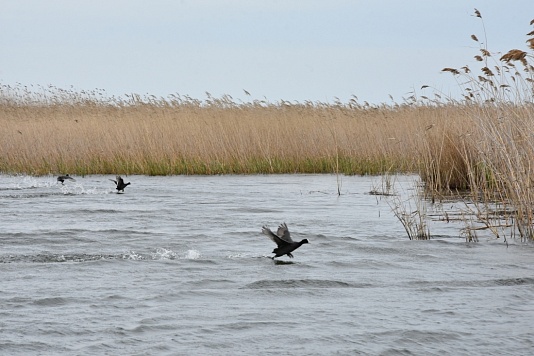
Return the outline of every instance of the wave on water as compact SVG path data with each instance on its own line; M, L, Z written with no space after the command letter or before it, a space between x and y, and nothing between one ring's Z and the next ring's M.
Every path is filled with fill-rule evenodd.
M261 258L269 258L270 260L271 256L270 255L266 255L262 254L261 255L250 253L246 253L241 252L237 253L231 253L227 255L227 258L230 259L242 259Z
M97 254L88 254L82 253L80 254L46 254L24 255L8 255L0 256L0 263L52 263L75 262L83 262L104 260L115 259L120 259L121 255Z
M57 182L48 180L45 181L31 176L15 176L10 178L5 181L6 186L0 187L0 191L7 190L20 190L50 187L57 184Z
M248 284L243 288L252 289L269 289L292 288L303 288L307 289L322 288L361 288L368 287L368 284L357 284L334 280L305 279L301 280L290 279L288 280L261 280Z
M29 185L20 185L18 184L5 187L0 187L0 197L17 199L24 198L30 198L30 199L47 197L60 196L91 195L105 195L114 193L113 190L107 189L100 189L95 187L89 188L84 187L82 184L73 184L65 185L51 184L47 182Z
M122 259L135 260L167 260L184 259L193 260L200 259L201 255L199 251L195 250L188 250L184 253L178 253L172 250L164 248L157 248L154 252L150 253L138 253L131 251L120 256Z
M4 255L0 255L0 263L45 263L86 262L108 260L150 261L184 259L195 260L202 258L200 252L193 250L189 250L182 254L180 254L172 250L164 248L157 248L154 252L140 253L133 251L129 251L125 253L115 254L99 254L75 253L53 254L13 255L15 254Z
M33 304L41 306L52 307L62 306L68 304L69 300L65 298L59 297L46 297L48 298L43 298L33 301Z
M95 187L90 188L86 188L82 185L80 184L76 184L74 185L65 186L61 186L61 190L64 195L105 195L113 193L113 190L107 189L98 189Z
M189 250L182 254L180 254L172 250L164 248L157 248L154 252L150 253L139 253L132 251L122 255L122 259L133 260L164 260L187 259L192 260L199 259L201 256L200 252L193 250Z
M19 199L28 199L43 198L55 196L68 195L75 195L73 194L66 194L58 192L42 192L38 193L29 193L11 194L1 195L2 198Z
M75 241L84 240L85 242L94 240L93 236L105 236L109 238L112 238L116 236L127 236L131 238L136 237L141 237L154 236L158 235L157 233L135 229L115 229L111 228L105 229L99 229L98 227L93 229L77 228L51 229L41 229L37 231L23 232L0 232L0 238L2 242L8 244L23 245L31 241L34 241L50 243L64 243L64 239L72 239Z
M470 280L458 281L421 281L411 282L410 284L418 287L422 287L426 289L430 289L434 290L441 291L445 288L459 288L472 287L477 288L484 287L507 286L530 285L534 285L534 278L528 277L520 277L516 278L507 278L484 280L476 280L468 281Z
M99 208L91 209L85 208L80 209L76 210L77 213L82 214L109 214L120 213L121 211L117 209L113 209L109 208L107 209ZM114 229L109 229L109 231L113 232L117 231ZM136 232L136 230L132 230L131 232Z

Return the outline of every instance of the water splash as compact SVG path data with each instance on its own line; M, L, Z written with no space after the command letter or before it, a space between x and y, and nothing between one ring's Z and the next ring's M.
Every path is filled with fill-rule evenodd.
M143 260L145 259L142 255L137 253L134 251L128 251L128 252L122 255L122 259L129 260Z
M138 261L139 260L174 260L177 256L176 252L169 249L161 248L157 248L154 252L150 253L138 253L134 251L129 251L126 253L122 254L122 259Z
M173 251L168 249L162 248L158 248L154 254L152 256L153 259L158 260L165 260L170 259L168 260L173 260L176 258L177 254Z
M61 192L65 195L105 195L113 192L108 189L101 190L95 187L90 188L86 188L80 183L75 183L77 184L61 185L60 188Z
M13 175L15 176L6 176L7 179L3 180L0 189L3 190L21 190L38 188L49 187L53 186L53 183L50 181L44 181L32 176Z
M200 252L196 250L188 250L185 255L184 258L187 259L193 259L191 260L199 259L201 256Z
M245 253L236 253L232 254L229 254L227 257L227 258L232 259L249 258L254 257L259 257L254 255Z

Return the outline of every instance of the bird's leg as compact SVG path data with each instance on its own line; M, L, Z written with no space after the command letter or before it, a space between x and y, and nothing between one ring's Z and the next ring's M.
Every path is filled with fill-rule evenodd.
M273 260L275 260L273 259L277 256L274 256L270 258Z
M287 253L287 257L288 256L291 258L295 257L290 253Z

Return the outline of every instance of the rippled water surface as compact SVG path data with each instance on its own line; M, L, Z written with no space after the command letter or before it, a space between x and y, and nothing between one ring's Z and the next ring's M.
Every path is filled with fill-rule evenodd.
M460 355L529 355L534 349L534 246L511 240L509 247L487 235L475 244L467 244L459 235L460 224L433 221L431 241L409 241L401 224L397 221L383 197L368 194L380 177L342 177L341 196L337 196L337 176L327 175L124 177L131 182L124 194L115 194L111 176L88 176L58 184L53 177L0 176L0 355L233 355L237 354L346 355ZM260 232L263 224L274 229L285 220L295 240L306 238L311 242L295 251L293 260L285 256L274 261L269 258L275 245ZM409 191L415 177L400 177L397 183Z

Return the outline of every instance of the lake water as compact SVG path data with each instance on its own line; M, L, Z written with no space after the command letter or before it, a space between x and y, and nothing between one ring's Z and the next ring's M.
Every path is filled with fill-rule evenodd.
M458 234L461 226L436 219L431 224L432 241L410 241L383 196L368 195L381 177L342 176L340 197L336 175L179 176L167 177L128 176L124 179L131 182L123 194L116 194L109 176L85 176L58 185L54 177L0 176L0 355L420 355L530 355L534 349L534 246L509 239L509 246L489 235L470 245ZM294 251L295 258L269 259L275 244L260 232L263 224L274 230L285 221L295 240L306 238L311 242ZM395 183L408 192L416 177L401 176Z

